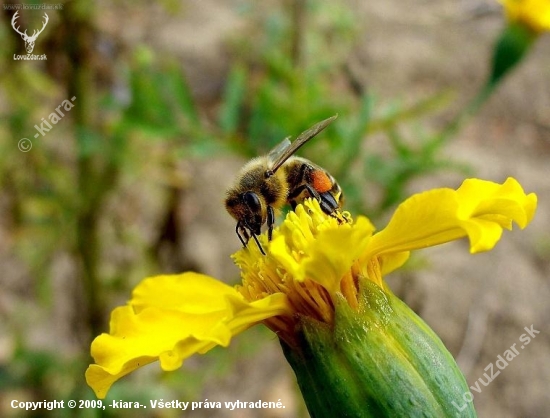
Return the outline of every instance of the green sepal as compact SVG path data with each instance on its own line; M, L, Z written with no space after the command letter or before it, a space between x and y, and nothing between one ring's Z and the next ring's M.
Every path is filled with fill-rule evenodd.
M314 418L351 417L355 418L372 417L477 417L473 405L463 400L463 395L470 392L466 382L456 363L439 338L411 309L388 290L384 289L369 281L365 281L361 293L360 310L353 310L343 298L335 305L335 321L333 327L311 318L303 317L297 330L298 344L294 348L282 342L283 351L294 371L310 415Z
M536 38L536 33L526 25L519 23L509 23L507 27L504 29L496 43L493 54L491 74L487 85L494 87L501 79L506 74L520 62L533 43Z

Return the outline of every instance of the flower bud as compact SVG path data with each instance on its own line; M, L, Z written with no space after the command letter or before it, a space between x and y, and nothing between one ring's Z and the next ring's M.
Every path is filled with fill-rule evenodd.
M335 320L332 327L308 317L303 317L298 326L298 345L294 348L282 342L283 350L296 375L302 393L311 416L318 418L339 416L343 414L347 417L408 417L412 416L433 417L476 417L472 402L463 406L463 394L469 392L466 382L456 363L439 338L409 307L387 289L383 289L369 280L361 282L360 305L358 310L352 309L343 298L335 307ZM464 408L459 411L455 405Z

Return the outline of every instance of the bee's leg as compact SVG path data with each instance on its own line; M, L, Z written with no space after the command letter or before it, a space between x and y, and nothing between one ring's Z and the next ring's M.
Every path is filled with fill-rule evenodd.
M261 253L265 256L266 254L263 249L256 235L257 234L252 233L252 236L256 243Z
M330 214L332 211L327 208L323 203L323 200L320 194L310 185L310 184L306 183L294 189L292 194L288 196L288 199L291 203L293 211L297 205L297 204L294 198L298 197L306 189L310 197L314 198L319 201L321 208L325 213Z
M238 237L243 245L243 247L247 247L247 243L250 237L249 237L248 233L245 228L241 225L241 222L237 222L236 229L236 233Z
M268 205L267 208L267 216L268 236L268 240L271 241L272 237L273 229L275 220L275 216L274 211L272 206Z
M248 232L247 228L242 225L241 222L238 222L236 228L236 232L241 242L246 249L247 245L247 244L250 238L249 232ZM260 251L263 255L266 255L256 235L252 232L251 231L251 235L256 243Z
M310 185L306 183L304 186L310 195L315 198L319 201L320 207L327 215L332 215L339 207L338 203L334 197L330 192L319 193Z
M308 182L296 188L293 192L288 198L292 205L294 210L296 203L293 199L301 194L306 189L311 198L317 199L323 212L329 215L333 214L340 207L334 196L329 192L320 193L312 187Z
M287 198L290 201L294 202L294 207L295 209L296 203L294 199L298 198L304 190L307 190L310 196L311 197L317 199L317 200L321 200L321 198L319 194L310 184L306 183L303 184L295 188L292 192Z
M327 214L332 215L340 208L340 206L337 201L333 194L329 192L325 192L320 194L320 206L323 211Z

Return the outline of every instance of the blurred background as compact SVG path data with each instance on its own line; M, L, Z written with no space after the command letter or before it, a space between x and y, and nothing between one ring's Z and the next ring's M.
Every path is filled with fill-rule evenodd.
M51 416L65 417L134 416L136 411L83 409L27 412L10 408L10 401L96 399L84 379L91 339L108 329L109 311L128 300L132 287L148 275L195 270L235 284L240 275L228 257L240 247L233 221L223 208L224 192L244 162L336 112L340 118L299 153L324 167L340 181L351 214L366 214L381 229L399 202L412 193L435 187L457 187L468 175L500 182L511 176L540 198L535 221L524 231L507 232L492 252L470 256L466 242L458 242L420 252L399 273L387 278L391 288L431 325L457 360L470 386L483 377L485 367L513 345L531 324L540 333L474 400L480 417L548 417L550 413L550 275L550 35L542 35L514 71L510 72L479 108L470 105L487 80L493 48L507 21L496 0L436 0L332 1L320 0L249 1L191 0L89 2L76 0L57 3L58 9L19 10L17 25L29 31L42 27L44 11L50 20L37 39L33 54L46 54L47 61L22 61L13 57L26 54L22 38L11 28L15 10L2 5L0 31L0 417ZM190 358L179 371L164 374L155 362L115 383L107 399L147 403L152 399L191 401L282 401L285 410L140 410L142 417L308 417L291 369L284 360L275 335L257 326L233 340L230 347Z

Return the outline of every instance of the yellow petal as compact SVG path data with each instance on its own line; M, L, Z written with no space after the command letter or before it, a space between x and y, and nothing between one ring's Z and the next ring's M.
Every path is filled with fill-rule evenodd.
M537 200L535 194L526 195L517 181L510 177L503 185L476 179L467 179L458 190L446 189L437 189L415 195L408 199L399 206L386 228L374 235L368 246L365 258L393 253L398 253L436 245L466 236L470 238L470 249L472 253L490 250L500 238L503 228L510 228L513 221L523 228L529 223L534 215Z
M506 11L507 16L510 21L516 22L520 22L536 32L550 31L550 1L546 0L499 0L503 5Z
M301 262L302 252L297 253L297 252L287 245L287 241L285 236L281 234L275 237L272 241L269 248L270 254L290 276L293 280L302 281L306 278L304 268ZM307 254L304 251L303 254Z
M226 328L217 326L221 321L221 317L214 315L209 316L184 314L174 311L164 311L158 308L145 308L139 314L135 314L130 305L114 309L112 314L110 334L101 334L92 343L91 352L96 364L90 366L86 373L87 382L94 390L99 398L104 398L112 383L135 369L158 359L162 356L161 363L162 368L166 370L173 370L179 367L184 358L201 349L205 343L213 342L226 347L231 336ZM200 330L206 326L210 332L206 334ZM196 334L199 339L192 336Z
M460 203L460 216L464 217L468 216L480 218L499 223L503 227L507 229L511 229L512 220L518 224L522 230L531 222L535 212L537 203L537 196L533 193L526 195L520 185L514 178L508 178L502 185L493 182L476 179L466 179L457 191L457 195Z
M195 353L203 353L218 345L227 346L233 336L262 320L288 311L286 296L281 294L275 294L253 302L248 302L232 287L206 276L193 273L186 273L181 275L167 276L146 279L135 289L134 297L128 305L117 308L112 312L110 328L110 333L98 336L92 344L91 352L96 364L90 365L86 373L86 380L100 398L104 398L112 383L135 369L158 359L163 370L174 370L180 367L185 359Z
M350 268L354 261L358 259L361 254L364 253L374 228L368 219L364 217L358 217L352 228L340 228L321 231L318 235L317 240L312 243L308 252L309 257L305 258L303 262L303 266L306 276L320 284L332 294L340 290L340 281L344 275Z
M397 269L403 265L409 258L410 254L409 250L404 252L388 253L380 256L379 259L381 275L383 276Z
M160 308L176 310L191 313L203 313L226 309L227 305L227 295L233 295L240 298L240 293L230 286L220 281L205 275L189 272L178 275L163 275L147 278L137 285L132 294L131 304L137 313L145 307L155 306Z

